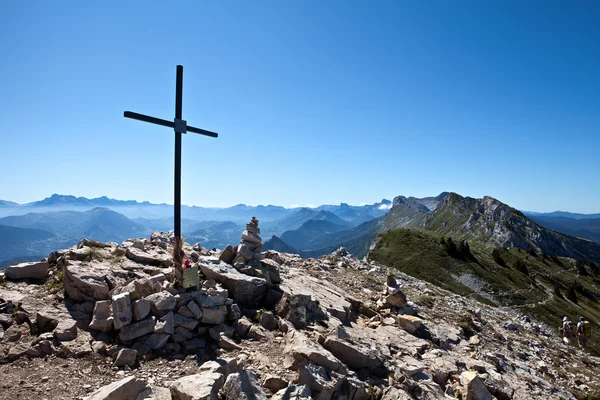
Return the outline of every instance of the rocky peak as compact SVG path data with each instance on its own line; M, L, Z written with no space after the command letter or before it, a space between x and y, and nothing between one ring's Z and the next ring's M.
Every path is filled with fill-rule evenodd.
M239 246L213 252L184 243L183 249L198 268L199 286L186 290L172 287L171 233L154 233L150 239L131 239L120 244L83 241L76 247L54 252L44 262L10 267L0 287L0 297L20 303L14 314L0 314L0 370L4 397L17 399L41 390L47 397L102 399L120 398L207 399L325 399L346 398L350 400L416 398L459 398L488 399L547 398L576 399L599 392L600 360L560 341L552 328L541 325L520 312L485 305L379 265L360 261L342 249L322 258L302 260L299 256L272 251L261 252L258 222L254 217L241 235L241 242L253 255L237 264ZM574 368L562 368L565 357Z

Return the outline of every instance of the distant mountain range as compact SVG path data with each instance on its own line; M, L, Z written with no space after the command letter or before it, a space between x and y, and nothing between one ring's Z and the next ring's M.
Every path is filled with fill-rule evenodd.
M523 213L491 197L476 199L461 196L455 193L444 192L435 197L419 198L399 196L394 199L390 210L386 215L349 229L343 230L327 224L318 225L313 223L303 225L297 229L283 233L277 240L297 249L302 256L318 256L329 253L337 247L342 246L353 249L356 256L363 257L369 252L370 246L381 233L400 228L409 228L432 232L441 236L447 236L460 240L473 241L489 247L532 249L549 255L600 261L600 244L592 241L572 236L565 232L567 223L561 219L557 220L564 225L554 222L557 217L548 217L539 223L526 217ZM585 226L592 237L600 231L594 219L572 219L570 228ZM268 241L264 247L271 248L272 244Z
M74 244L83 237L96 240L120 242L127 238L148 236L151 231L167 231L173 228L173 209L172 205L110 199L105 196L92 199L55 194L45 199L27 204L19 204L5 200L0 201L0 225L31 230L28 239L10 247L8 241L0 242L0 267L8 259L45 256L55 242ZM187 242L198 243L207 248L222 248L229 244L237 244L246 223L254 216L259 219L263 237L268 237L297 229L308 221L325 221L338 226L340 230L349 229L365 221L384 215L392 204L388 199L371 205L353 206L343 203L339 205L324 205L315 209L303 208L287 208L271 205L250 206L242 204L227 208L182 207L182 233ZM39 237L39 230L56 236ZM24 230L19 237L27 239L27 235ZM324 234L332 231L324 230Z
M444 235L505 247L532 248L549 254L579 258L597 259L600 252L592 241L600 242L600 218L563 212L549 213L523 213L489 197L474 199L443 191L439 196L422 198L398 196L392 201L386 200L370 205L352 206L345 203L308 208L287 208L273 205L261 206L238 205L226 208L182 207L182 234L188 242L198 243L207 248L222 248L229 244L237 244L245 223L254 215L260 220L261 234L265 241L265 249L289 248L308 258L329 253L342 245L358 257L366 256L380 233L400 228L420 229ZM73 243L84 237L97 240L119 242L127 238L147 236L152 231L173 229L172 205L110 199L105 196L92 199L55 194L45 199L27 204L19 204L4 200L0 201L0 225L31 230L15 234L21 241L19 245L0 242L0 260L31 255L44 255L52 242ZM43 237L40 231L55 235Z

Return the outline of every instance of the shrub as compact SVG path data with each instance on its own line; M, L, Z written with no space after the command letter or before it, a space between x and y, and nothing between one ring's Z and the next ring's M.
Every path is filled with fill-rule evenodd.
M494 261L499 265L503 267L506 267L506 264L500 253L500 251L498 248L494 248L492 251L492 256Z
M577 304L578 303L578 299L576 293L574 285L570 285L567 291L566 298L571 301Z
M519 259L517 259L517 260L513 265L516 270L526 275L529 275L529 272L527 266L523 260Z
M576 268L579 275L584 276L588 276L587 270L586 270L584 261L580 259L579 258L576 262Z

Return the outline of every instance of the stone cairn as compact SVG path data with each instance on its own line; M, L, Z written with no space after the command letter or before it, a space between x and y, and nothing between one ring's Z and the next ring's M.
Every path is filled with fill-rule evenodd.
M258 220L253 216L250 222L246 225L246 229L242 233L239 245L235 248L229 245L221 252L219 259L233 265L239 271L244 272L249 269L260 265L260 261L264 259L264 257L261 253L262 245L262 240L260 236L260 229L258 226Z

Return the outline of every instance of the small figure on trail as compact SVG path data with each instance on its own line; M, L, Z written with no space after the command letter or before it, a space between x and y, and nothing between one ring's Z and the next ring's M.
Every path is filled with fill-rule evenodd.
M573 334L573 322L569 320L569 318L565 316L563 319L563 321L562 325L559 329L559 334L562 330L563 337L563 341L566 345L571 343L571 338Z
M589 321L585 320L583 316L581 316L577 325L576 334L580 348L585 348L589 339L591 336L591 325Z

